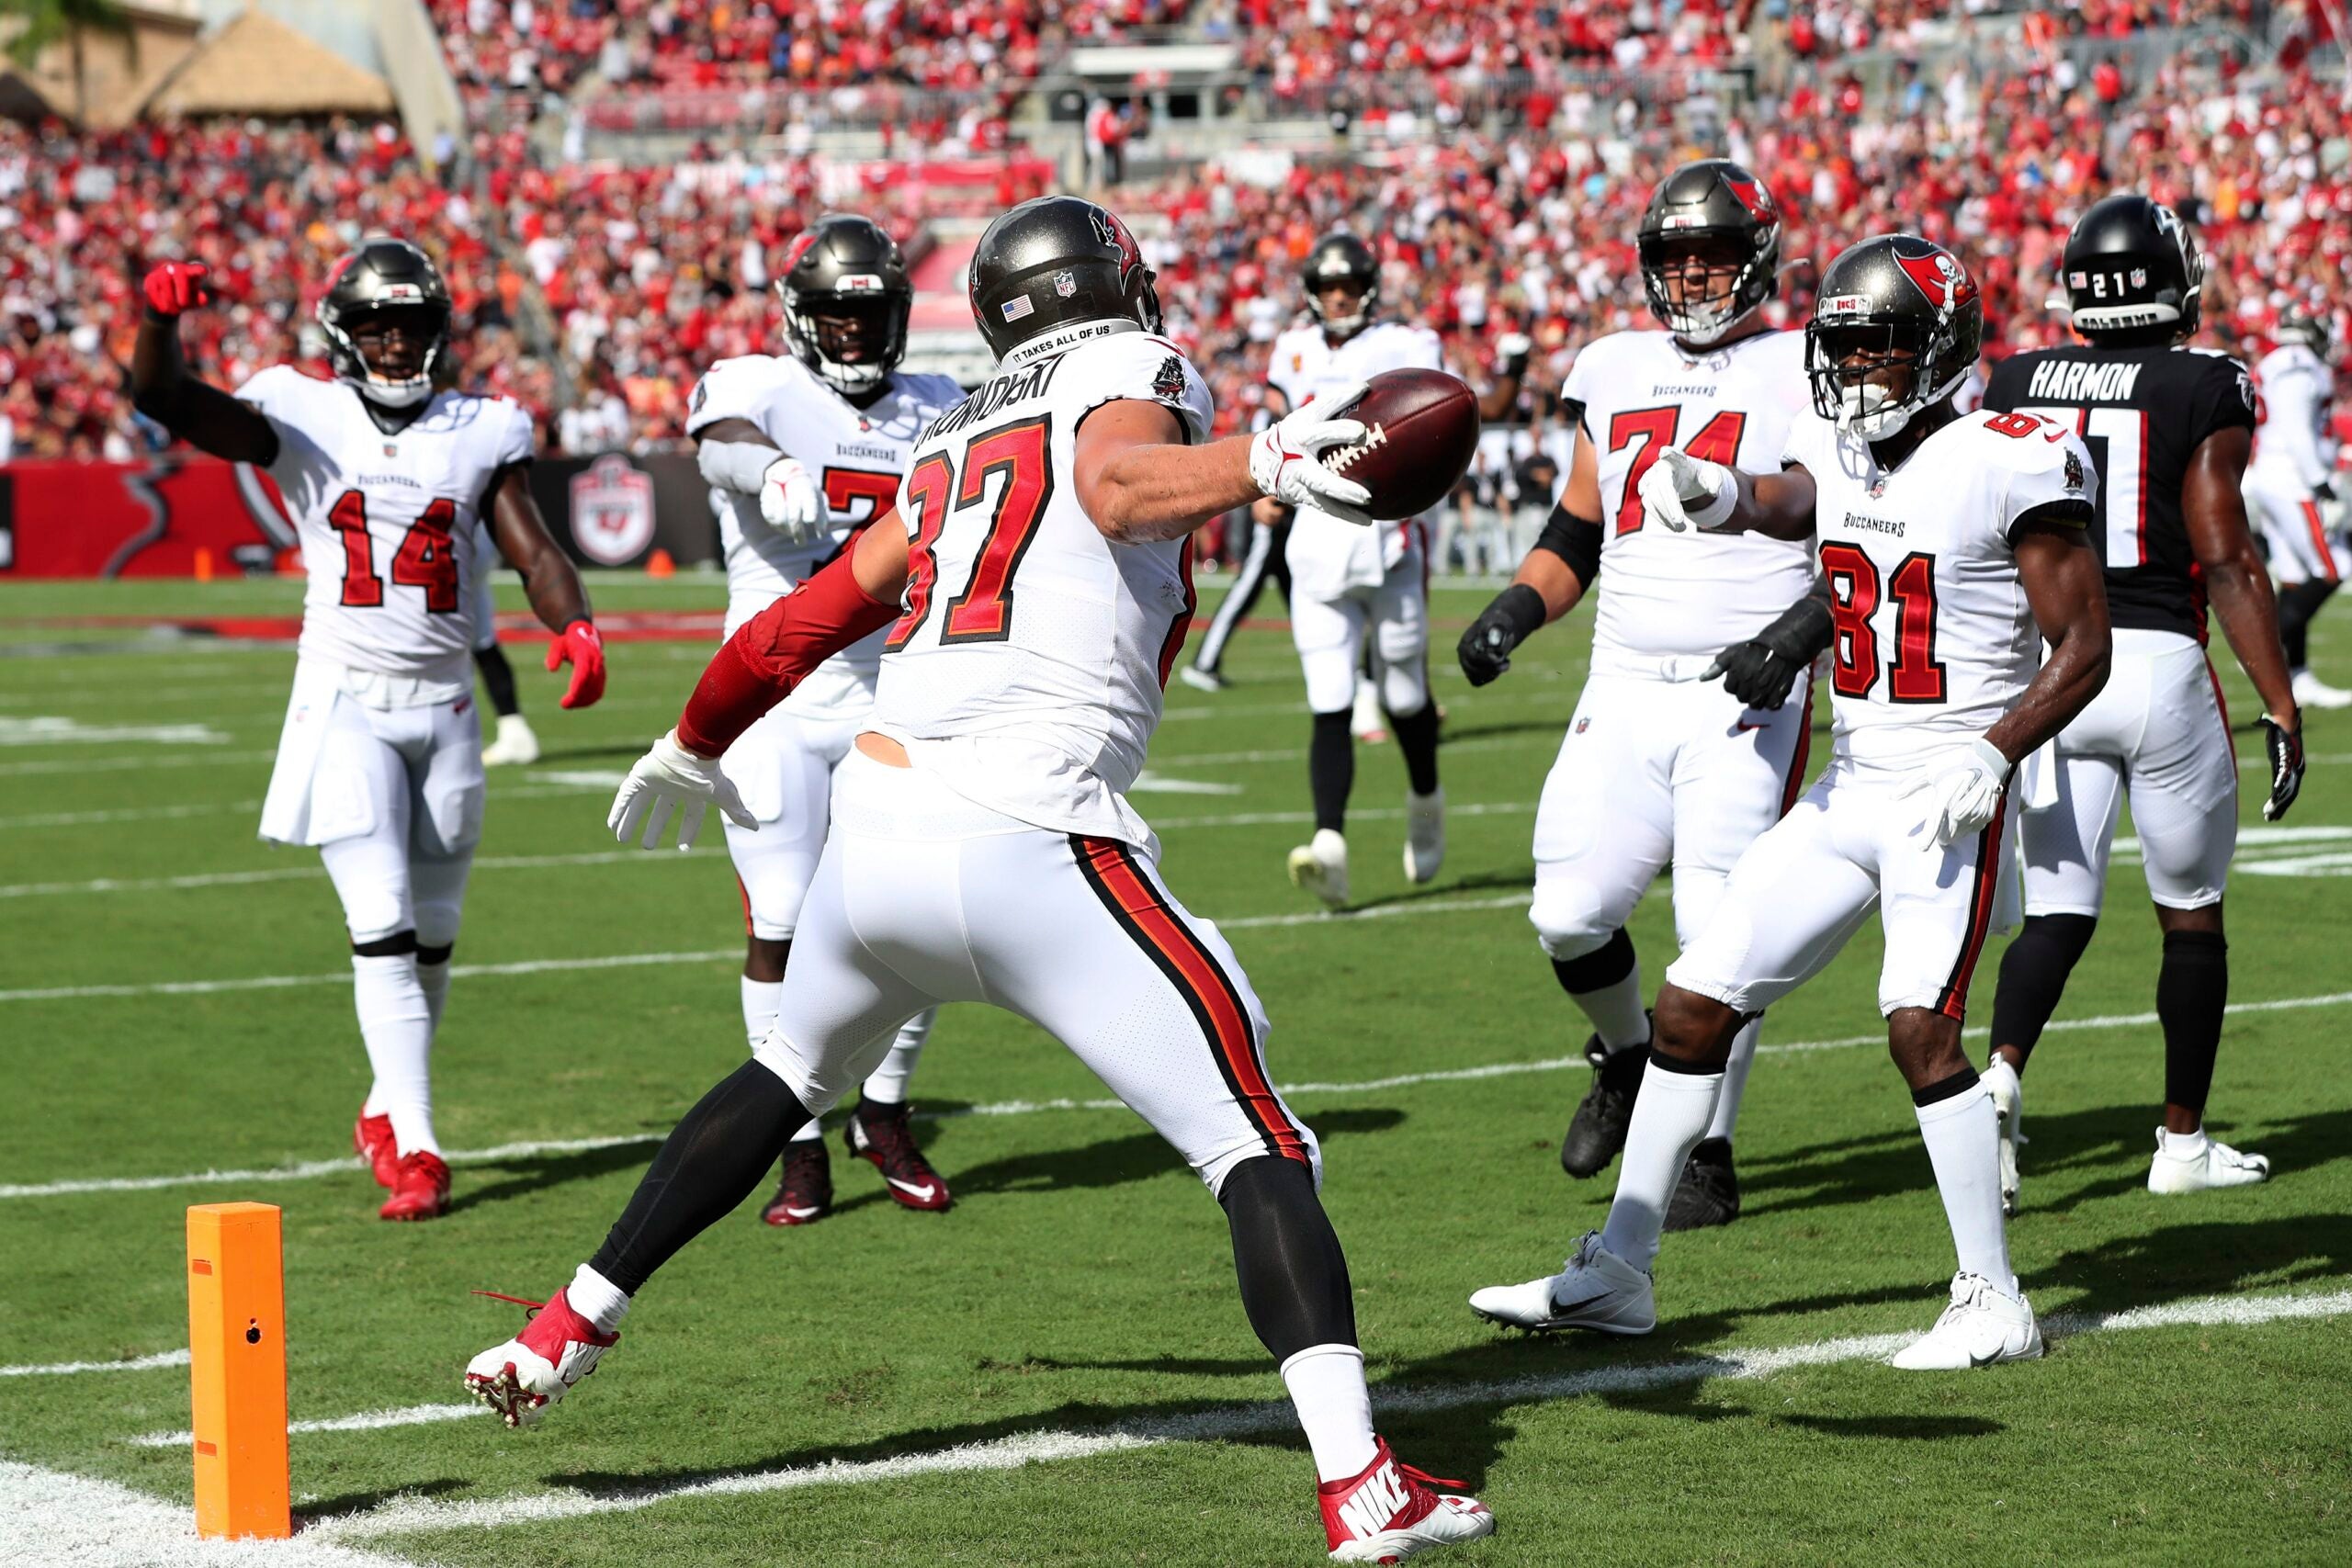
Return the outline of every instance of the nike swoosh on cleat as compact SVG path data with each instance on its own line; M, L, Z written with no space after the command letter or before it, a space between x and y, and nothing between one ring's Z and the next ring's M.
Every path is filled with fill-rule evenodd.
M1996 1350L1980 1358L1972 1352L1969 1358L1971 1369L1980 1369L1992 1364L1998 1359L2000 1353Z
M938 1188L933 1184L916 1185L896 1178L885 1178L891 1186L921 1201L927 1201L935 1196Z
M1580 1308L1607 1300L1614 1292L1602 1292L1574 1303L1553 1303L1552 1313L1553 1317L1563 1316Z
M786 1206L785 1212L795 1219L810 1217L821 1212L818 1206L801 1207Z

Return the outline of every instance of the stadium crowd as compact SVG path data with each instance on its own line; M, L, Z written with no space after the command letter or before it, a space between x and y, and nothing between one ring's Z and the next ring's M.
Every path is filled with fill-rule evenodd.
M443 259L458 298L460 376L530 406L551 449L648 448L676 439L694 378L711 359L775 341L777 316L765 288L795 233L823 205L814 165L791 160L751 173L707 162L635 169L534 164L519 132L477 140L478 185L435 181L391 127L186 127L85 135L0 123L0 395L20 456L135 451L143 438L120 389L140 269L155 257L192 254L215 266L232 305L201 317L192 352L228 382L281 357L317 362L309 315L333 257L368 229L412 233ZM1805 308L1809 268L1860 234L1914 226L1967 255L1987 289L1988 341L2002 352L2048 342L2058 327L2042 306L2065 221L2097 194L2131 184L2192 215L2211 256L2207 341L2249 354L2290 297L2344 301L2352 231L2352 129L2332 94L2298 69L2261 85L2168 65L2120 107L2064 61L2014 75L1903 80L1873 100L1851 78L1827 78L1728 119L1729 152L1765 176L1785 212L1783 313ZM1396 142L1359 134L1354 159L1304 160L1271 185L1215 174L1121 193L1159 268L1172 330L1193 344L1235 416L1296 301L1295 265L1318 232L1345 224L1374 237L1386 263L1385 309L1439 330L1464 374L1483 374L1498 335L1523 325L1540 343L1532 388L1555 387L1581 342L1644 319L1634 264L1634 231L1653 180L1686 150L1616 100L1578 89L1564 96L1539 125ZM915 239L930 211L912 188L863 203L904 240ZM541 308L561 371L526 354L516 323ZM964 193L1001 206L1034 192L1018 186Z

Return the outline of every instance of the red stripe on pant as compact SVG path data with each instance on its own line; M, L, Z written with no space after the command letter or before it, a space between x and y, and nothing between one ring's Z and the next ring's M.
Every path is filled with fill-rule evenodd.
M2339 575L2335 563L2333 550L2316 502L2308 500L2300 503L2317 554L2319 569L2328 582L2339 581Z
M1814 705L1814 683L1808 672L1804 704L1799 723L1800 728L1784 787L1783 798L1780 815L1785 817L1803 795L1810 752L1811 719Z
M736 877L742 908L744 927L747 936L755 935L752 909L747 886L739 873Z
M1073 837L1082 870L1116 918L1175 984L1201 1024L1226 1081L1246 1116L1266 1140L1270 1153L1311 1165L1302 1137L1286 1114L1267 1077L1245 1002L1214 957L1137 867L1131 847L1115 840Z
M1988 934L1995 906L2007 798L2005 791L1987 827L1980 836L1977 846L1978 864L1973 882L1969 915L1961 953L1934 1010L1958 1021L1964 1018L1967 991Z

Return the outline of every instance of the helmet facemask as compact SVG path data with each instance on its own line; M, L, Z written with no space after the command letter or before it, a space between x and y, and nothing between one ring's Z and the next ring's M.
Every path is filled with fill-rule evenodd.
M1378 293L1376 285L1359 289L1355 287L1363 280L1351 274L1324 278L1309 278L1306 287L1306 305L1328 336L1343 341L1362 332L1368 325ZM1326 297L1327 292L1335 294L1343 288L1351 290L1352 307L1335 310Z
M786 289L783 291L787 338L795 355L829 385L848 397L864 396L880 388L904 355L910 299L895 291L866 295L839 294L828 297L813 297Z
M1638 243L1641 273L1650 310L1675 335L1698 347L1713 346L1770 298L1775 281L1774 253L1778 230L1766 231L1766 237L1751 249L1738 231L1696 230L1643 235Z
M362 310L332 310L322 301L317 319L329 340L335 371L371 402L393 411L413 408L431 399L435 389L435 373L448 341L450 314L447 307L431 301L379 307Z
M1947 327L1928 328L1917 321L1814 323L1806 328L1807 372L1815 414L1869 443L1888 440L1903 431L1917 413L1940 400L1957 388L1961 376L1936 386L1937 372L1951 355L1951 334Z

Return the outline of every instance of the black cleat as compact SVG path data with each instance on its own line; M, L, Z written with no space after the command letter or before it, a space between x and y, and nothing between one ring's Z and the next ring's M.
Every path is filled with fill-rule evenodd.
M832 1204L832 1185L828 1154L821 1138L792 1141L782 1158L780 1185L761 1215L766 1224L780 1226L806 1224L826 1216Z
M1648 1055L1647 1046L1629 1047L1602 1055L1597 1034L1588 1043L1587 1055L1595 1060L1591 1086L1574 1115L1561 1147L1561 1165L1568 1175L1580 1179L1589 1178L1606 1167L1623 1148L1632 1112Z
M1695 1145L1665 1213L1664 1230L1683 1231L1727 1224L1738 1217L1740 1203L1730 1140L1711 1137Z

